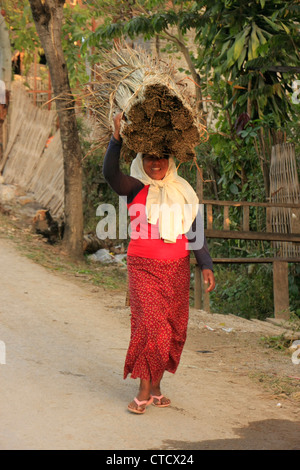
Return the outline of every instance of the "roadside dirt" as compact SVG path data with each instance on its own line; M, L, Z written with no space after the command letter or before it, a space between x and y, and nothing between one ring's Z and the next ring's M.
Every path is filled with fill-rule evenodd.
M127 410L127 404L136 394L137 382L130 379L122 380L123 365L130 334L130 310L125 305L125 290L110 290L84 283L78 278L52 272L21 255L12 242L2 238L0 230L0 339L6 347L6 364L0 364L1 387L0 392L0 449L101 450L131 450L154 449L168 450L237 449L300 449L300 364L293 364L289 350L280 352L268 347L261 337L280 336L285 330L266 322L253 322L229 315L211 314L191 309L188 337L177 374L165 376L163 392L172 399L172 405L165 409L148 408L143 416L132 415Z

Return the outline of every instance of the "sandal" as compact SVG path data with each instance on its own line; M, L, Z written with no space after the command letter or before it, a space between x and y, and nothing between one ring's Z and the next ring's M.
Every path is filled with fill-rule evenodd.
M128 404L128 410L133 413L140 414L141 414L145 413L146 409L146 407L152 403L153 401L153 397L151 396L149 400L147 400L139 401L135 396L134 401L136 403L138 407L145 405L145 407L139 410L138 408L134 409L135 408L130 408Z
M167 403L162 403L162 399L165 398L168 400L164 395L157 396L153 395L151 395L151 396L153 400L152 405L158 407L166 407L170 406L171 402L170 401ZM155 404L154 400L158 400Z

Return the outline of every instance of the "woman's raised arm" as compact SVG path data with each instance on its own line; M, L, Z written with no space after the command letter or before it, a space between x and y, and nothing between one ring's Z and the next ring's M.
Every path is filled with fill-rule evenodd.
M120 124L122 117L122 113L119 113L114 119L115 128L105 155L103 165L103 174L105 179L112 188L118 195L130 197L134 194L137 194L144 186L142 182L135 178L124 174L120 169L120 155L122 144L122 140L120 136Z

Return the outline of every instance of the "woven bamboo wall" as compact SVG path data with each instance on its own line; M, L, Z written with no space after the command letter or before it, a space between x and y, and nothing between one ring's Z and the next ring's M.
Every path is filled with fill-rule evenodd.
M293 144L277 144L272 147L272 151L270 173L270 186L271 202L296 203L300 203L300 189L295 156L295 149ZM288 233L299 233L300 229L300 209L276 208L272 208L271 217L272 228L273 232ZM300 256L300 248L299 244L295 244L283 242L276 242L274 244L279 256L288 257Z
M51 212L53 217L60 217L63 213L64 190L63 175L63 158L59 130L54 136L47 149L46 147L47 141L55 126L56 112L41 109L33 105L28 97L24 88L20 83L14 83L12 89L11 113L9 119L9 137L5 153L0 164L0 171L3 175L6 183L18 185L28 192L32 193L37 201Z
M34 174L27 187L29 191L33 193L37 201L41 203L44 207L49 209L53 217L59 217L63 216L64 206L64 180L63 159L60 134L60 131L57 131L48 147L44 151L35 170Z

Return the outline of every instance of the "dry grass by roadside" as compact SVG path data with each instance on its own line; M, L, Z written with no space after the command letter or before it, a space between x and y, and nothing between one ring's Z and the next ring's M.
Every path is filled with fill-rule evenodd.
M269 374L260 372L253 373L249 373L249 377L257 382L259 382L268 393L270 393L270 398L273 398L277 400L284 400L286 399L291 401L296 405L294 406L300 407L300 380L292 377L277 376L273 374Z

